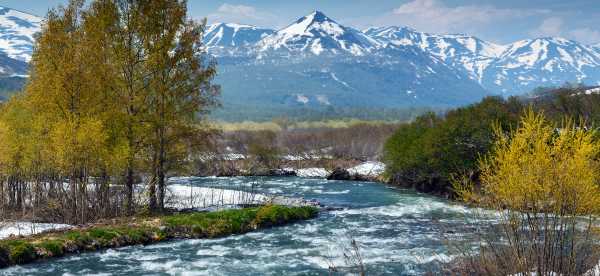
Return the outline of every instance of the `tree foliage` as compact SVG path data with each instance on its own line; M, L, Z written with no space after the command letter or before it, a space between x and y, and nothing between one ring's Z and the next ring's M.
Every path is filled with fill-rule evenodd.
M384 159L386 163L388 176L397 184L415 187L421 191L451 194L451 186L450 179L457 174L466 174L474 177L477 173L477 159L479 155L488 152L492 145L492 125L496 124L505 129L515 127L522 104L513 98L506 100L496 97L487 97L480 103L450 111L442 117L433 113L428 113L417 118L414 122L401 126L387 141L384 148Z
M97 0L87 4L82 0L71 0L68 5L50 11L36 42L31 65L30 78L23 95L15 96L2 106L0 127L0 205L7 213L18 211L30 213L42 209L64 221L81 223L95 218L116 215L124 211L131 213L137 207L134 202L135 179L143 179L149 191L147 202L151 211L164 208L165 180L170 172L181 169L194 153L204 145L204 138L210 130L205 122L205 116L217 103L219 88L212 83L216 70L215 64L208 59L201 39L206 25L188 19L186 0ZM57 206L53 210L43 206ZM34 201L24 200L30 196Z
M480 160L479 165L481 172L481 188L476 190L471 182L457 182L455 187L464 201L476 201L500 213L500 225L491 237L483 240L482 253L475 259L473 267L481 273L488 273L505 275L518 273L525 274L535 271L540 275L582 275L597 263L597 249L594 242L593 226L600 211L599 161L600 145L596 138L595 131L577 127L573 120L565 120L558 128L541 114L537 114L530 109L523 115L519 128L509 133L499 128L495 129L496 142L490 154Z

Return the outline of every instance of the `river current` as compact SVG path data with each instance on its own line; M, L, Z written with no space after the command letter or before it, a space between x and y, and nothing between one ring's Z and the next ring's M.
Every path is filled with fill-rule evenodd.
M242 275L328 275L331 267L336 267L335 275L349 274L355 266L355 262L349 262L342 255L354 252L350 249L351 239L356 241L368 275L418 275L428 272L437 272L441 264L455 257L448 248L448 241L470 241L474 227L468 223L471 209L437 198L405 190L392 188L379 183L363 182L333 181L292 177L272 177L266 178L236 177L232 178L190 178L178 180L189 185L215 188L252 190L258 193L313 199L334 210L322 212L317 219L285 226L219 239L191 240L179 240L148 246L136 246L71 256L55 260L1 270L1 275Z

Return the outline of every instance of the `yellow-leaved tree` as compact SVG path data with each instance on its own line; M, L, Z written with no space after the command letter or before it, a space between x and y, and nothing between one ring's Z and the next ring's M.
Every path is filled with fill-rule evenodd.
M487 228L487 234L482 236L482 242L476 257L470 257L469 268L479 273L505 275L520 273L527 275L533 271L543 276L555 273L559 275L581 275L597 264L598 251L594 242L594 225L596 217L600 212L600 164L599 160L600 146L596 138L596 131L586 128L584 123L577 124L566 118L560 127L555 127L542 116L530 110L525 113L517 130L507 133L496 127L495 133L497 138L492 154L480 160L480 189L475 190L472 185L455 184L455 188L464 200L477 200L485 206L493 209L499 214L500 222Z

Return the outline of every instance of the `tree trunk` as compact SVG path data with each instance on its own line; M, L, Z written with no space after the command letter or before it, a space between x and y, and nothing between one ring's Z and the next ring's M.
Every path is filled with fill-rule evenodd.
M165 150L164 142L161 139L159 152L157 178L158 176L158 185L159 199L158 197L159 203L158 201L160 211L163 211L164 207L165 191Z
M134 178L134 174L133 169L131 163L129 163L126 170L126 213L129 215L133 214L133 192Z
M153 161L154 167L152 178L149 184L149 207L150 211L156 211L157 207L156 188L156 183L158 179L158 172L156 164L157 164L157 153L154 153Z

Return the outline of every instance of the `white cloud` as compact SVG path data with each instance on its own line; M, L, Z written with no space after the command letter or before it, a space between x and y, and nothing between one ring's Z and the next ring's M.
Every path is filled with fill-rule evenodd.
M562 31L564 23L562 19L557 17L551 17L543 20L541 24L536 28L530 32L531 35L537 37L559 36L563 35Z
M543 20L539 26L530 32L530 35L537 37L541 37L556 36L563 37L577 41L586 44L592 44L600 42L600 31L586 27L576 28L570 29L565 26L565 22L562 18L556 17L550 17Z
M236 5L232 4L224 3L213 13L209 14L207 17L210 24L217 22L237 23L250 24L264 26L272 25L278 19L272 14L267 12L261 11L252 6L244 5Z
M230 15L255 19L260 18L255 8L251 6L239 5L233 5L225 3L224 2L217 10L218 13L225 15Z
M600 43L600 31L589 28L585 27L587 28L581 28L575 29L569 32L570 36L574 39L578 41L583 43L590 44Z
M499 8L491 5L476 5L448 6L443 2L439 0L413 0L400 6L389 13L380 17L375 20L375 25L395 25L399 24L403 25L407 25L422 31L441 33L456 32L471 32L497 22L513 18L548 12L544 10L526 10Z

